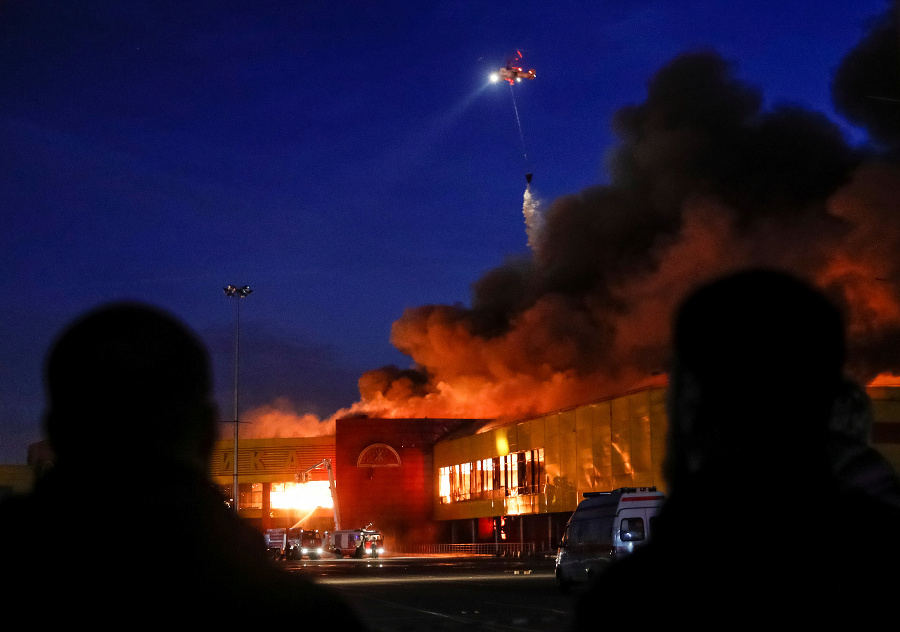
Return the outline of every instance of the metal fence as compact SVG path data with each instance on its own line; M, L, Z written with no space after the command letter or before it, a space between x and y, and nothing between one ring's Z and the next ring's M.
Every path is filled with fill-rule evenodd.
M535 543L524 543L485 543L463 544L438 544L420 545L408 553L427 555L437 555L441 554L458 555L486 555L502 557L519 557L535 554Z

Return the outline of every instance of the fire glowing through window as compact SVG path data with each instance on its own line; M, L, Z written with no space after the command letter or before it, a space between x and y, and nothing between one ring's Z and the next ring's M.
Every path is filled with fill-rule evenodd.
M293 482L277 483L272 484L270 495L271 509L297 509L311 511L317 507L332 508L333 502L328 481L310 481L302 484Z
M439 492L442 503L458 501L544 493L544 449L539 449L519 452L468 463L444 467L439 469Z

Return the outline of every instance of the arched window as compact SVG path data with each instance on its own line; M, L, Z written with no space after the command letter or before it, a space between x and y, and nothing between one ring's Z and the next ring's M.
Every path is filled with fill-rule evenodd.
M376 443L370 445L363 449L358 458L357 463L357 467L397 467L401 465L399 454L389 445L382 443Z

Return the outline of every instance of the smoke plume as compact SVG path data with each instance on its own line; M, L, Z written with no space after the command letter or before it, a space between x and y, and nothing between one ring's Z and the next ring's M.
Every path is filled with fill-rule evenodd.
M873 140L869 147L851 147L836 124L823 115L784 105L765 110L759 90L736 78L733 67L714 52L697 52L674 59L650 80L645 102L620 109L612 122L619 141L608 159L610 183L557 199L542 215L540 231L529 231L530 255L511 259L472 284L471 306L429 305L408 309L392 327L391 342L412 360L413 369L387 367L365 373L359 380L361 400L337 415L366 413L375 416L512 418L554 410L658 381L666 369L670 317L680 300L697 285L729 271L754 265L785 269L818 285L844 309L850 330L850 375L866 382L885 372L900 373L900 256L900 164L893 158L900 138L900 104L867 98L871 94L889 97L886 86L897 87L896 21L885 20L849 55L834 77L834 100L851 121L866 126Z
M241 438L268 438L311 437L333 435L335 431L335 423L334 418L323 420L314 414L306 413L298 413L288 399L283 397L276 399L273 403L258 407L249 412L241 423ZM230 438L233 424L222 424L220 440Z

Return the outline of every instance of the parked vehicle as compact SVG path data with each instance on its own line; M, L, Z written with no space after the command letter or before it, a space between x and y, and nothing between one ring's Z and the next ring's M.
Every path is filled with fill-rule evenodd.
M332 533L328 539L328 546L325 548L339 557L350 556L357 558L369 557L376 558L384 554L384 544L382 535L378 530L360 529L352 529L350 530L339 530Z
M664 494L653 487L623 488L608 492L587 492L568 522L565 533L558 549L555 571L558 584L565 590L575 583L588 582L614 560L631 553L634 549L646 543L652 535L655 517L664 502Z
M267 530L265 535L267 548L270 554L276 559L303 559L303 557L313 560L319 559L323 552L323 540L318 531L313 531L301 529L289 529L277 528Z

